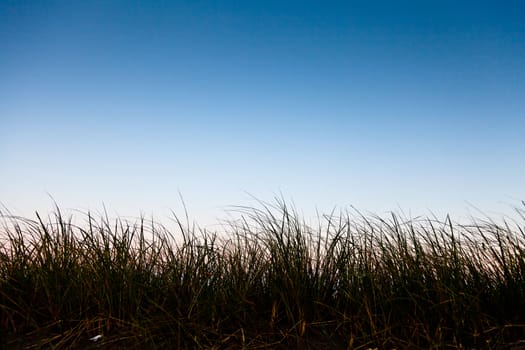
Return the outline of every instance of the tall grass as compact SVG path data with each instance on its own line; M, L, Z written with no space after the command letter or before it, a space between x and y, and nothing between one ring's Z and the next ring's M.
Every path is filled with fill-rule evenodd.
M0 315L1 341L5 348L38 349L140 348L151 349L180 348L246 349L265 348L358 349L379 348L487 348L518 347L525 339L525 234L523 209L517 209L523 222L473 221L471 225L454 224L450 218L407 220L395 215L385 218L346 212L324 216L317 227L307 226L295 211L282 201L274 205L263 205L259 208L242 208L242 218L218 233L192 228L178 220L178 229L170 232L160 225L141 219L134 223L86 214L83 225L75 225L57 210L51 217L30 219L4 215L0 251ZM97 335L103 336L96 344L88 339Z

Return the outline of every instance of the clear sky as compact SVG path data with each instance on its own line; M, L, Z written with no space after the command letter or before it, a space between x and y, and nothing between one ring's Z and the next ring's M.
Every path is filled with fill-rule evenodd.
M125 215L152 214L162 220L172 209L180 213L180 190L192 216L204 224L214 222L228 205L253 204L246 192L268 202L281 194L305 214L353 205L379 214L400 208L415 215L437 212L463 216L471 203L488 212L503 212L525 198L525 2L521 1L77 1L0 1L0 202L12 211L25 215L52 206L48 193L64 208L100 210L103 202L110 212Z

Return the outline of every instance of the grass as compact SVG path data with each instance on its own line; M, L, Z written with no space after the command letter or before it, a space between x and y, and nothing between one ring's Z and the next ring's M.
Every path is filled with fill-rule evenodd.
M178 221L178 229L172 232L157 224L140 219L136 222L86 215L83 225L76 225L64 218L59 209L46 220L38 216L33 220L3 214L4 222L0 235L0 339L4 348L23 349L126 349L130 348L153 349L185 348L234 349L282 348L321 349L479 348L492 349L525 347L525 219L523 209L515 209L524 221L498 224L490 220L473 220L471 225L454 224L448 217L440 221L435 218L407 220L395 215L385 218L343 212L324 216L316 227L307 227L296 212L281 201L274 206L265 204L258 208L241 208L243 217L218 234L193 228ZM96 343L88 339L98 335L103 337Z

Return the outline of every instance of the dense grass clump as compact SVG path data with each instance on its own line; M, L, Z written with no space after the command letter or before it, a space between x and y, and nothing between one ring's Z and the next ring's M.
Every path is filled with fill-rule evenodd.
M517 209L524 222L503 223L477 220L470 225L454 224L448 217L441 221L434 219L402 220L397 214L386 218L347 213L325 216L316 227L307 226L294 211L280 201L276 207L244 208L240 219L217 234L195 229L179 221L177 230L170 232L160 225L140 219L135 224L119 219L112 221L105 216L99 219L87 214L83 225L75 225L58 211L46 221L37 215L36 220L3 215L4 223L0 233L0 324L2 345L9 349L128 348L159 349L180 348L245 349L266 348L355 349L446 348L518 348L525 340L525 232L523 210ZM88 339L102 334L97 343Z

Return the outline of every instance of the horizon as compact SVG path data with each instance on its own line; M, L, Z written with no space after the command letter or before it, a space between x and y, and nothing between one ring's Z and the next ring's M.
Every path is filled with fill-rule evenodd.
M525 197L525 59L525 22L521 19L525 5L518 1L495 3L436 1L421 3L406 1L395 4L386 1L318 3L307 1L236 3L231 1L165 2L29 3L4 0L0 4L0 40L5 48L0 56L0 203L15 214L33 217L33 211L49 212L55 202L64 209L100 211L103 202L111 214L136 217L142 213L162 221L172 210L182 215L181 195L191 217L204 226L216 224L229 206L255 204L253 197L269 203L280 197L291 203L308 219L336 208L354 208L378 214L400 210L412 216L449 214L459 219L478 209L490 216L511 215Z

